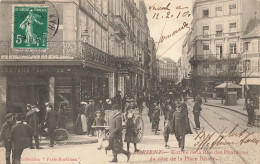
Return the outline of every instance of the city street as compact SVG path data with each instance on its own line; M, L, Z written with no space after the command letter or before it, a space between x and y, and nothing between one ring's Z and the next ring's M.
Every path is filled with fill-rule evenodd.
M202 163L235 163L239 164L248 163L260 163L260 158L259 160L260 147L258 143L260 139L259 132L259 128L255 127L247 128L247 119L246 117L228 110L214 107L210 107L202 105L203 111L202 109L200 120L201 124L201 128L198 132L193 129L194 125L192 110L191 106L193 105L192 99L188 101L190 123L194 134L185 135L185 151L181 153L174 135L170 135L169 143L167 144L172 148L168 149L164 149L163 128L163 116L161 116L160 127L160 135L155 135L151 130L151 125L149 122L146 111L143 113L143 117L145 125L145 133L142 142L136 145L141 151L137 154L133 154L134 147L131 143L130 150L132 153L129 163L171 163L174 161L178 163L187 163L191 162ZM22 155L22 164L61 164L59 163L78 164L109 163L113 158L111 150L106 156L104 149L98 150L95 142L94 144L56 146L52 148L45 146L40 150L25 149ZM118 163L126 163L127 157L120 154L118 157ZM4 149L3 146L0 150L1 163L4 163ZM247 137L251 141L249 142L242 140ZM222 141L218 142L220 138L220 133L222 137ZM107 146L107 141L105 141L103 146ZM124 148L126 151L126 143L124 143ZM254 134L249 135L247 134L254 132ZM197 152L195 151L199 148Z

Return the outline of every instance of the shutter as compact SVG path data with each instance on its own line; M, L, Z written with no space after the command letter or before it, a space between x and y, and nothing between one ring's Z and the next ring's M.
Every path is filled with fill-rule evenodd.
M243 44L245 43L241 42L240 43L240 51L241 53L244 52L243 48Z

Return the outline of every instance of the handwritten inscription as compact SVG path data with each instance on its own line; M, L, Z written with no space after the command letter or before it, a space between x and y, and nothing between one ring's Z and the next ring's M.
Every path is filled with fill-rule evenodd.
M177 18L177 19L181 17L189 17L191 16L190 11L186 11L190 8L187 7L177 6L176 9L178 12L177 16L172 14L170 9L169 8L170 4L169 2L168 6L164 7L157 7L157 8L154 6L149 6L150 11L162 10L160 11L164 10L169 11L166 14L162 12L155 12L152 18L154 19L167 18Z
M168 3L167 6L161 7L156 6L156 4L152 4L154 5L148 7L149 11L156 10L154 11L161 10L171 10L169 8L171 4L172 3Z
M179 32L185 29L189 29L188 30L186 34L190 31L190 28L188 23L187 22L183 22L183 25L176 30L174 30L170 33L166 35L161 35L161 38L160 36L159 42L156 43L161 43L168 39L172 37Z
M257 145L260 141L260 139L258 139L254 137L252 137L252 134L254 134L254 132L251 133L246 131L248 130L248 129L238 132L240 133L234 132L237 130L238 126L239 125L235 125L234 127L228 134L224 135L224 131L228 128L224 128L218 135L216 132L210 133L207 134L204 130L204 129L196 136L194 140L197 141L197 142L193 145L197 147L196 151L198 151L200 149L207 148L211 149L217 146L224 145L236 145L234 144L240 145L248 143L254 143Z

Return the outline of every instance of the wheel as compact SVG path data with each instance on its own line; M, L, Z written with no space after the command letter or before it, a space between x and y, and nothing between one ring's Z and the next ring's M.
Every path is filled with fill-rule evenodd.
M69 132L68 134L67 130L60 128L58 130L57 128L54 132L54 139L56 143L60 145L64 145L67 144L69 137Z
M142 139L144 132L144 123L142 117L139 115L138 114L135 118L134 122L135 126L135 127L137 130L137 143L139 143Z

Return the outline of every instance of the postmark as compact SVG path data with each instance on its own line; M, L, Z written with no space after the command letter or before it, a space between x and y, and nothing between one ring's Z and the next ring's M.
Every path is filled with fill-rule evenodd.
M48 15L49 7L47 6L13 6L13 24L12 43L12 47L14 48L18 48L39 49L47 49L48 33L48 19L49 13Z

